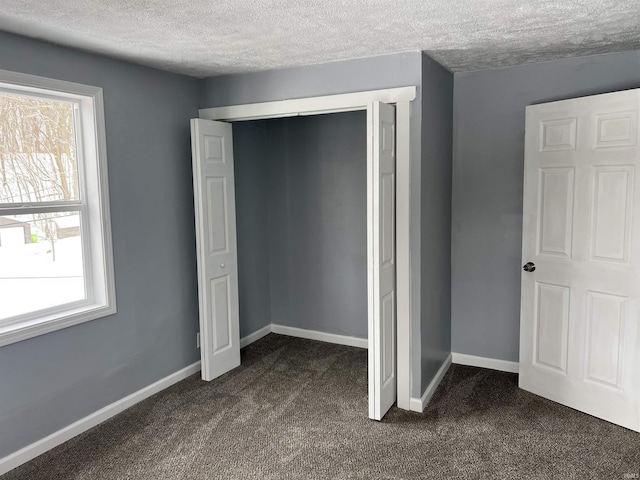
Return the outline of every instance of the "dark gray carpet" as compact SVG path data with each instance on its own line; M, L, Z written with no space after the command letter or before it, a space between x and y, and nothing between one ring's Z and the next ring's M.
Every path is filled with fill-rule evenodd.
M519 390L516 375L469 367L452 366L423 416L393 408L381 423L367 420L367 350L298 339L271 334L242 351L242 366L211 383L202 382L197 375L183 381L0 478L4 480L32 479L452 479L623 479L640 472L640 435Z

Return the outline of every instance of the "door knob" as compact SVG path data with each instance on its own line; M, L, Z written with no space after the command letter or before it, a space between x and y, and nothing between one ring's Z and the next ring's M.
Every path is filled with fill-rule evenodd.
M220 263L220 268L224 268L225 267L225 263Z
M527 272L534 272L536 268L534 263L532 262L528 262L523 266L523 270Z

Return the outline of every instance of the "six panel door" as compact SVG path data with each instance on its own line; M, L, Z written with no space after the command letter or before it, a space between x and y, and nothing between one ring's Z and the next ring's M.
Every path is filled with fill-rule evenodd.
M620 92L527 107L525 153L523 241L523 265L532 261L536 270L522 272L522 290L520 356L520 388L640 432L640 342L638 308L640 297L640 197L638 193L640 151L638 147L638 113L640 102L640 90Z

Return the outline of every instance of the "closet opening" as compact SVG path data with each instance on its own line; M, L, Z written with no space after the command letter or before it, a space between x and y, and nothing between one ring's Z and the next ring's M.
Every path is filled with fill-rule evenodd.
M285 332L292 328L350 337L361 340L360 346L367 346L367 170L366 111L349 112L234 122L233 129L238 267L240 337L244 338L269 324Z
M366 347L368 360L369 418L380 420L396 400L399 408L410 409L411 356L409 215L410 193L410 103L416 96L415 86L329 96L201 109L200 118L191 120L201 336L202 378L208 381L240 365L240 348L272 331L301 337Z

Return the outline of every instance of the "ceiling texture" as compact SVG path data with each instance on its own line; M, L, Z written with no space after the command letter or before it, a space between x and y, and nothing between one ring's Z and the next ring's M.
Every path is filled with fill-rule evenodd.
M179 73L200 77L282 68L397 52L422 50L454 72L478 70L568 57L635 49L640 48L640 0L46 0L1 0L0 29Z

